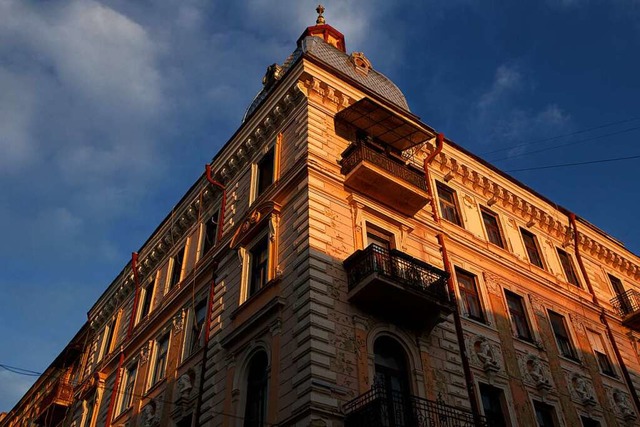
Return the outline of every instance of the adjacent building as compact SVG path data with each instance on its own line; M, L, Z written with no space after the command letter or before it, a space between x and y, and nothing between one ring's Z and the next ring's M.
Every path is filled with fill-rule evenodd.
M347 426L639 426L640 259L612 237L444 137L411 112L401 89L374 68L363 52L348 53L342 33L325 23L321 6L316 25L306 29L286 62L269 66L262 87L237 129L198 179L91 308L86 325L13 410L0 422L0 426Z

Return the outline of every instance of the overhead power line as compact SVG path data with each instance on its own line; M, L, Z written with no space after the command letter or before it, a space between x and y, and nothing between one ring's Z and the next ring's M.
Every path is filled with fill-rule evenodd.
M39 376L43 374L39 372L26 369L8 365L4 364L0 364L0 368L4 369L15 374L27 376Z
M529 141L518 144L481 153L479 154L483 156L500 152L504 151L508 151L518 147L525 146L536 143L545 142L589 132L595 130L601 129L613 126L638 120L640 119L640 117L634 117L628 119L612 122L607 123L592 127L583 129L573 132L565 134L539 139Z
M508 170L504 172L515 172L537 170L567 167L584 165L601 163L621 161L625 160L638 159L640 158L640 155L634 155L636 156L623 157L607 159L603 159L583 162L572 163L568 163L535 167Z

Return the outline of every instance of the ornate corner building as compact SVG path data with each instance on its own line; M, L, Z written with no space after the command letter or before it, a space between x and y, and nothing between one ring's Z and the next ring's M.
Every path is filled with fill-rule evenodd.
M261 90L247 111L240 127L90 310L86 324L11 412L0 421L0 426L143 426L248 426L399 426L640 426L638 391L640 383L640 259L615 239L439 134L410 111L402 92L360 53L347 53L343 35L325 22L320 7L317 24L305 30L287 61L268 67Z

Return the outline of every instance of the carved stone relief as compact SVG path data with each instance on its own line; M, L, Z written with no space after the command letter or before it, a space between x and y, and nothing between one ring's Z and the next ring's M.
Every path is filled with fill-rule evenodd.
M533 386L539 390L550 390L553 386L550 377L550 370L546 363L541 360L538 356L530 354L518 354L520 368L526 383Z
M483 370L486 372L496 372L500 370L501 365L497 357L498 351L495 350L491 343L486 337L480 335L473 338L473 349L475 356Z
M578 373L565 372L565 374L570 385L573 398L585 406L592 406L596 405L596 400L594 391L592 385L586 377Z

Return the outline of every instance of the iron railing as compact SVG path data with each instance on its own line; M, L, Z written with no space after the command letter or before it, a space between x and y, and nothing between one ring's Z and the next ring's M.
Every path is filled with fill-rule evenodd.
M412 170L406 165L383 154L379 153L362 143L357 143L349 147L342 156L344 156L341 162L341 174L346 175L354 169L359 164L364 161L368 162L383 169L392 175L405 181L426 192L427 187L424 175Z
M445 404L444 402L428 400L390 389L380 385L374 385L371 390L357 397L344 405L345 419L345 427L486 427L490 425L486 418L482 416L474 417L473 413L465 409Z
M621 317L624 317L639 310L640 310L640 293L634 290L627 290L627 291L617 296L610 300L611 303Z
M385 277L397 283L437 298L449 303L449 296L447 290L448 273L422 261L414 258L398 250L389 250L373 243L363 250L358 250L343 262L348 276L348 289L351 290L363 280L372 274L377 274Z

